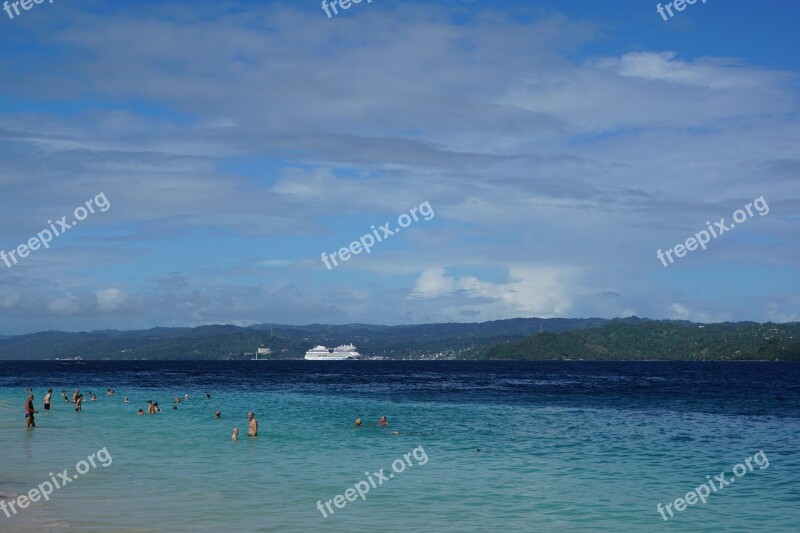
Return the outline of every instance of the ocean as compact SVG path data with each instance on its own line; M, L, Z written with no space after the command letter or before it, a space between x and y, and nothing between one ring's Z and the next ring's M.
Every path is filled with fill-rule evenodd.
M0 531L158 532L411 531L434 532L535 531L797 531L800 489L794 477L800 474L800 364L749 362L539 362L385 361L329 362L281 361L206 362L0 361L0 500L7 503L37 488L37 501L0 517ZM34 389L37 428L26 431L24 413L27 386ZM60 396L79 387L86 400L80 414ZM247 412L253 411L261 427L258 438L247 437ZM161 404L161 414L136 415L149 399ZM52 410L45 412L41 403L48 387L54 389ZM230 439L234 426L241 430L238 442ZM39 494L58 482L45 501ZM380 416L388 417L389 426L377 426ZM190 395L173 409L174 398ZM106 397L107 388L116 389L116 397Z

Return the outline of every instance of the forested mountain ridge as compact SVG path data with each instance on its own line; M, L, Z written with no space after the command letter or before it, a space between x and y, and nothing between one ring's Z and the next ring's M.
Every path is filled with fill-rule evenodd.
M23 335L0 337L0 359L62 359L79 357L83 359L251 359L259 346L271 347L273 359L300 359L308 349L317 344L332 346L353 342L364 356L397 359L522 359L665 360L800 360L800 323L779 324L751 322L700 324L685 321L653 320L630 317L622 319L555 319L521 318L480 323L457 323L387 326L361 324L296 326L275 324L261 324L248 327L214 325L191 328L157 328L133 331L108 330L76 333L51 331Z
M482 359L544 359L641 360L657 359L662 360L800 360L800 323L779 324L769 323L762 324L750 322L707 324L698 324L670 321L646 321L636 324L615 320L602 327L578 330L556 334L546 332L476 350L472 356Z
M352 342L366 356L397 358L414 358L439 354L443 357L455 357L467 351L519 338L540 331L561 332L579 328L597 327L608 323L607 319L518 318L480 323L453 323L389 326L357 324L341 325L314 324L302 326L262 324L245 327L229 325L213 325L190 328L158 328L130 331L107 330L79 333L50 331L0 338L0 359L47 359L80 357L84 359L250 359L260 345L270 347L276 359L302 358L306 350L319 343L330 347Z

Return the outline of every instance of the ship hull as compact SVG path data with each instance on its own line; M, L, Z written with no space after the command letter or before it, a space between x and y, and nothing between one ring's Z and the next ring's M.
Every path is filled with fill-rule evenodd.
M339 355L310 355L306 354L304 358L305 360L318 361L336 361L353 360L357 360L361 358L359 357Z

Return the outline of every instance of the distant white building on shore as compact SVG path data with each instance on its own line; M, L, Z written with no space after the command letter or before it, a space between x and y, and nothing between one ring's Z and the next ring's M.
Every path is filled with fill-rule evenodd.
M267 358L273 353L269 347L262 347L264 346L257 348L256 356L254 360L259 360L259 356L264 356Z

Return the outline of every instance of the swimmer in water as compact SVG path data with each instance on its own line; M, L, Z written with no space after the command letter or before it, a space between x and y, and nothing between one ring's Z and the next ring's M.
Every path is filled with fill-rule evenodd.
M158 413L162 411L161 410L158 403L157 402L153 404L153 407L154 413Z
M216 411L215 413L215 417L217 418L221 418L221 411Z
M150 400L148 400L147 403L147 414L154 414L155 412L153 402Z
M235 441L239 439L238 438L239 431L238 427L234 427L236 428L233 428L233 432L231 436L231 439Z
M379 421L378 425L383 426L388 426L389 424L387 419L386 416L382 416Z
M210 394L207 393L205 396L206 400L210 400L211 398Z
M123 401L123 403L129 403L129 398L127 397L125 397Z
M91 395L91 401L96 401L97 399L96 395L92 394L94 395Z
M137 413L137 415L143 415L144 413L143 409L140 408Z
M354 426L356 427L360 427L362 423L362 420L359 418L358 417L355 421Z

